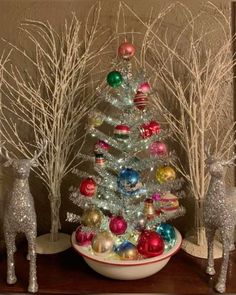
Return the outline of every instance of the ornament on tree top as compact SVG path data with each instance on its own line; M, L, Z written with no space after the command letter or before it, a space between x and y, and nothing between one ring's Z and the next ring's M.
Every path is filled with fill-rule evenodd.
M148 101L148 99L147 95L141 92L137 92L134 99L134 105L140 110L144 110L147 105Z
M138 88L138 93L142 93L146 94L150 92L150 88L151 88L150 84L148 82L144 82L140 84Z
M123 80L121 73L117 71L114 71L110 72L107 76L107 82L111 87L115 88L119 87L122 84Z
M157 181L161 184L166 182L175 180L176 176L176 172L175 171L172 167L168 166L163 166L165 167L159 167L156 172L156 177Z
M97 187L95 180L91 177L90 177L83 179L80 185L80 193L85 196L88 197L93 197L91 196L95 195Z
M117 181L119 191L123 194L129 196L136 195L140 190L142 186L141 182L140 181L140 174L135 170L131 168L123 168L119 174Z
M120 45L118 49L118 52L119 56L123 58L124 59L129 59L133 57L135 53L135 48L133 44L128 42L124 42L121 44Z

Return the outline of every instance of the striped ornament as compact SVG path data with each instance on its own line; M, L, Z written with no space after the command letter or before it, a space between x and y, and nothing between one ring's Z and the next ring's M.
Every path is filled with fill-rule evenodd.
M119 125L117 125L114 130L114 134L115 138L125 140L123 139L128 139L130 134L130 129L127 125L121 124Z
M148 98L146 94L141 92L137 92L133 101L134 101L134 105L140 110L146 109L145 108L148 102Z

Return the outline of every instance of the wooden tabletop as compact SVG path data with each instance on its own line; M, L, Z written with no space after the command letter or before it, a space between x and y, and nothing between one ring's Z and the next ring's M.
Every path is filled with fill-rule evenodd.
M40 294L78 294L119 293L160 293L183 294L214 294L213 287L217 277L210 277L203 272L206 266L206 260L198 259L192 257L181 250L173 256L166 266L159 272L152 276L147 278L133 281L122 281L110 279L99 275L87 266L83 259L71 248L61 253L52 255L38 255L37 259L37 263L39 290ZM28 267L28 261L25 259L26 255L26 247L23 243L19 248L15 256L16 266L16 273L19 281L14 285L8 285L5 283L6 279L6 256L1 254L0 261L0 294L5 293L27 293ZM231 253L228 276L227 293L236 293L236 282L235 278L236 268L236 251ZM216 270L219 270L221 258L216 261Z

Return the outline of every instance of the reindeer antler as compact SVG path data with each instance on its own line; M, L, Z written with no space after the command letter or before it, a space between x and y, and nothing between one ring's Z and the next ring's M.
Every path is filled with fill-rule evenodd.
M235 165L234 160L236 159L236 155L234 153L233 155L230 159L226 161L222 161L222 165L227 166Z
M46 139L44 139L40 141L39 142L38 146L40 147L38 154L37 151L35 151L34 156L31 161L33 162L37 160L46 149L48 142Z
M5 155L3 152L3 147L5 143L5 141L1 141L3 142L0 142L0 155L1 155L10 162L12 162L13 159L10 157L8 152L6 148L4 148L5 150Z
M215 159L210 153L210 145L206 145L208 146L204 146L204 150L207 158L206 159L206 163L209 164L213 163L215 160Z

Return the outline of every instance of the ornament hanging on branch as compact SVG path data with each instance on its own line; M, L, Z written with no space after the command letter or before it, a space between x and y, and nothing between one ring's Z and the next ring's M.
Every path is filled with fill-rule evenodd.
M135 49L134 45L128 42L125 42L121 44L118 49L118 55L122 58L126 60L127 60L131 59L134 55L135 53Z
M122 84L123 80L121 73L117 71L114 71L110 72L107 76L107 82L111 87L115 88L119 87Z

